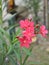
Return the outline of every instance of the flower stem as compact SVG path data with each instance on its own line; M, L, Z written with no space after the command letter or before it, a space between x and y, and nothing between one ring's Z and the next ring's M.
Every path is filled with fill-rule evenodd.
M22 58L21 47L20 50L20 65L22 65Z
M22 65L26 65L25 64L30 55L26 55L26 56ZM33 48L31 45L30 52L32 52L32 48Z

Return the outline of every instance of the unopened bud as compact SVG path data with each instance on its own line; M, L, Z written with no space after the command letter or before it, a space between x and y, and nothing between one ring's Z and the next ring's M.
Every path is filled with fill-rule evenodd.
M28 17L28 18L31 22L33 16L32 15L31 13Z
M39 27L39 24L38 24L34 27L37 28Z

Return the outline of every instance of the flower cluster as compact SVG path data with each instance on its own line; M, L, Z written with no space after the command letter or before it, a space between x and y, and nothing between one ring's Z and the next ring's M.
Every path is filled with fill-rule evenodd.
M22 30L23 28L22 35L21 37L17 37L20 42L20 46L23 47L29 48L31 43L33 40L33 39L36 35L35 31L36 33L35 28L38 28L39 26L38 25L34 26L34 22L27 19L23 20L20 21L20 26ZM40 26L40 27L38 34L43 34L41 35L45 37L48 32L45 28L45 26L44 25Z
M47 28L43 25L41 26L40 27L40 34L44 37L46 37L46 34L48 34L48 30L45 29Z

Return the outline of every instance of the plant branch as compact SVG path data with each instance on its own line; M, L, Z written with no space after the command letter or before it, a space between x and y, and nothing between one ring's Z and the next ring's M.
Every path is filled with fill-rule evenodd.
M26 56L22 65L26 65L25 64L30 55L26 55ZM32 48L33 48L31 44L30 52L32 52Z

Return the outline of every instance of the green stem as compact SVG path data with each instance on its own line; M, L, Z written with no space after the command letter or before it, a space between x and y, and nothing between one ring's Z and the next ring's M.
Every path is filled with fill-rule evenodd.
M26 56L22 65L26 65L25 64L30 55L26 55ZM32 52L32 47L31 45L30 52Z
M20 56L20 65L22 65L22 58Z
M29 55L27 55L24 60L23 65L25 65L26 60L28 59Z
M20 65L22 65L22 59L21 48L20 51Z

